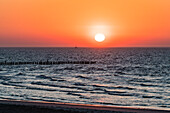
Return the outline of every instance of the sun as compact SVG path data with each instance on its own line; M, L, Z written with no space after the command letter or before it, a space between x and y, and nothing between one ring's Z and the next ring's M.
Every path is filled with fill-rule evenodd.
M101 33L99 33L95 35L95 40L98 42L103 42L105 39L105 35Z

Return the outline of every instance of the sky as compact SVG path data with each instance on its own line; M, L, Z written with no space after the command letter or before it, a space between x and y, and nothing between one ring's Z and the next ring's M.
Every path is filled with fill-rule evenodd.
M0 0L0 47L76 47L74 46L83 47L170 47L170 0ZM96 33L103 33L106 38L103 42L96 42L94 38Z

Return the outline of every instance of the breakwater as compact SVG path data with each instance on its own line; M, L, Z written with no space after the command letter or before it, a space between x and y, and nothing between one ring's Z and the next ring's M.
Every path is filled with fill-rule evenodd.
M65 64L96 64L96 61L47 61L41 62L43 61L35 62L8 62L4 61L6 62L0 62L0 65L23 65L30 64L45 65L50 65Z

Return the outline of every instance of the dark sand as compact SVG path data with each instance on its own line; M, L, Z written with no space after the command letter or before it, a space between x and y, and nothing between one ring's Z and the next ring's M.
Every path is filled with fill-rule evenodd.
M75 104L66 103L48 102L27 101L26 101L8 100L0 100L0 113L170 113L170 110L163 110L149 109L139 108L123 107L119 107L96 105Z

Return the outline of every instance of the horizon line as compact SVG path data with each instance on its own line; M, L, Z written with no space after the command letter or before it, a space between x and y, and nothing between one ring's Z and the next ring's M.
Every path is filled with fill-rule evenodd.
M27 47L21 46L0 46L0 48L170 48L170 46L145 46L147 47L141 46L126 46L128 47L125 46L121 47L123 46L111 47L82 47L84 46L80 47L74 46L75 47L71 46L57 46L59 47L55 46L54 47L48 46L38 46L40 47L36 46L27 46L29 47L25 46Z

